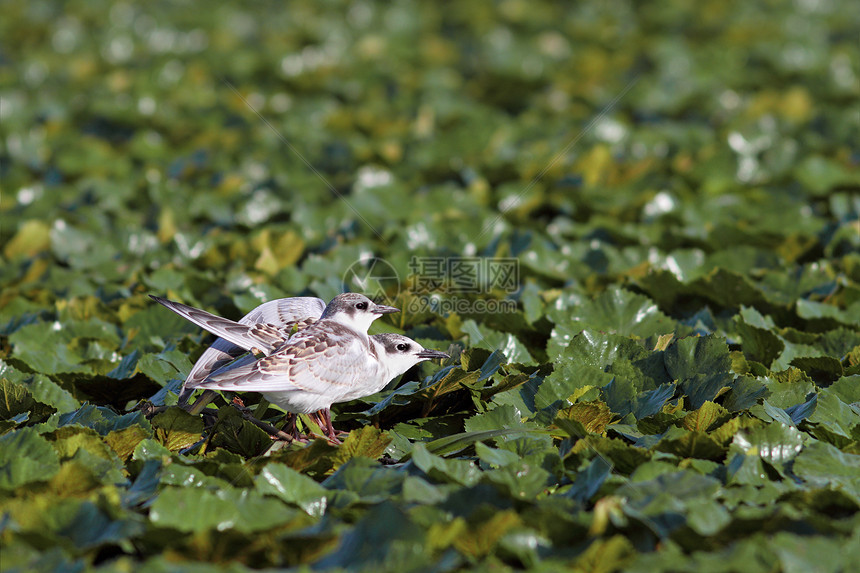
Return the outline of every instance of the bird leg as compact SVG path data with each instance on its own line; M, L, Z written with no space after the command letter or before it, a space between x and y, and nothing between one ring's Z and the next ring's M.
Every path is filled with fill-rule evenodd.
M338 445L342 443L337 437L331 425L330 417L327 415L328 409L306 414L321 430L326 438L333 444Z
M285 417L285 423L283 427L283 431L292 436L293 440L302 441L302 435L298 432L297 424L298 416L294 413L288 413Z
M337 433L334 429L331 420L330 408L325 408L316 413L321 423L319 424L328 439L336 444L342 443L337 436Z

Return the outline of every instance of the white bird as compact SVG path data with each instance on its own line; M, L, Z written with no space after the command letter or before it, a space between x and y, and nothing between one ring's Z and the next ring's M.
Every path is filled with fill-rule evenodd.
M152 295L151 298L186 319L219 336L217 340L202 354L190 372L182 387L183 392L188 388L193 388L215 370L251 349L267 355L294 332L312 324L324 316L365 333L374 319L386 313L400 312L397 308L376 304L363 295L355 293L345 293L336 297L327 306L322 299L311 297L293 297L269 301L255 308L238 321L232 321L193 307ZM251 328L236 327L237 323Z
M320 425L330 439L337 441L328 412L332 404L351 400L376 393L382 389L393 379L422 361L449 357L446 353L427 349L408 337L392 333L378 334L367 337L360 336L352 329L332 321L322 320L297 333L274 353L259 359L243 359L210 375L199 387L216 390L253 391L261 392L268 401L289 412L311 414L322 411L323 415Z
M219 336L219 340L201 356L182 388L190 389L197 387L210 388L218 375L219 389L230 389L223 385L228 377L237 384L247 369L255 367L265 359L247 356L235 362L229 362L244 351L269 357L296 343L304 345L301 366L313 365L316 369L328 370L321 382L330 385L329 391L312 390L303 393L302 382L298 381L298 390L290 385L287 376L287 389L282 392L263 392L267 399L290 412L310 414L322 409L320 419L315 419L331 438L335 439L328 409L332 403L349 400L376 392L392 379L420 361L433 358L448 357L443 352L427 351L405 336L392 347L390 335L379 335L387 338L368 337L366 332L373 320L385 313L398 312L397 308L374 304L368 297L355 293L346 293L336 297L320 312L318 321L312 315L318 312L323 303L316 298L282 299L263 304L243 317L244 324L216 316L202 310L150 295L153 299L187 319ZM369 354L384 357L384 368L375 362L361 362ZM351 360L358 369L353 372L337 372L346 363L348 368ZM304 325L309 332L301 331L288 341L296 328ZM295 360L297 349L283 353ZM239 389L255 391L245 381ZM319 408L307 410L308 404L321 403ZM357 378L371 376L364 384ZM309 340L314 340L313 351L307 345ZM220 370L207 378L211 371L220 366ZM339 341L329 348L326 344L335 340ZM379 348L394 348L381 353ZM416 355L407 360L411 350ZM348 392L343 391L343 386L350 388ZM342 361L335 365L334 359Z

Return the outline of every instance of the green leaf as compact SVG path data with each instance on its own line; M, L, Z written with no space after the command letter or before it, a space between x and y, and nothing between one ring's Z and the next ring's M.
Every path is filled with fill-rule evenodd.
M666 402L674 396L676 389L675 384L666 384L652 390L637 392L635 383L625 379L614 379L609 384L601 389L601 394L611 410L622 417L632 413L636 419L642 419L660 412Z
M669 430L659 441L654 448L659 451L669 453L684 458L695 458L715 460L721 460L725 454L725 448L711 436L703 432L689 431L676 431Z
M524 428L506 428L482 431L464 432L450 435L434 440L422 445L430 452L434 454L444 455L457 452L477 442L499 438L507 438L533 434L538 435L544 435L549 433L549 430ZM400 461L405 461L411 458L412 454L408 454Z
M121 430L117 430L110 432L105 437L105 441L121 459L128 460L134 452L134 450L141 441L152 436L152 432L142 426L132 426Z
M513 334L500 332L479 325L471 319L464 322L461 328L470 338L470 344L474 347L482 348L502 353L507 361L525 364L534 364L535 362L525 345Z
M135 334L130 343L130 350L141 350L152 345L154 341L159 341L158 347L163 347L163 340L168 340L173 337L177 337L181 334L196 333L200 332L199 328L195 325L155 303L147 299L143 309L138 309L124 322L124 327ZM166 289L155 289L156 293L165 293Z
M563 325L567 336L573 336L584 330L608 332L625 336L635 336L641 338L672 332L675 328L675 322L661 312L654 301L642 295L633 293L622 288L612 287L591 301L572 300L564 297L559 299L548 316L556 325Z
M679 382L679 387L689 396L692 408L699 408L707 401L714 399L723 388L730 387L734 379L731 369L731 360L725 340L713 335L702 337L690 337L678 340L665 351L665 365L670 376Z
M424 444L418 443L412 451L411 462L433 480L437 481L455 483L466 486L475 484L480 478L480 471L473 463L465 460L448 460L434 455L428 451ZM482 432L486 435L491 432Z
M851 326L856 326L860 325L860 306L853 306L847 309L842 309L834 305L807 300L802 298L797 301L797 312L800 317L806 319L831 319L839 323Z
M632 446L620 439L589 435L575 442L573 453L583 453L589 457L595 454L604 458L607 462L612 464L613 468L624 475L632 472L640 465L650 459L651 453L641 448Z
M466 432L479 432L498 429L521 429L526 427L521 417L512 406L500 406L483 413L477 414L465 420L464 424Z
M692 291L699 295L712 301L721 306L730 308L745 305L753 306L764 301L763 293L744 275L722 268L716 268L707 275L694 281L690 286Z
M288 503L295 504L309 515L315 517L320 517L325 513L327 506L326 489L310 478L284 465L278 464L268 464L254 479L257 491L262 494L274 495Z
M597 539L591 542L586 551L577 558L576 563L577 570L586 571L613 571L624 570L627 564L629 564L635 555L635 549L629 540L621 535L615 535L607 539Z
M606 459L601 456L595 456L584 470L580 471L576 474L575 481L569 490L564 495L581 502L585 502L591 499L595 495L606 480L611 474L612 466Z
M52 374L91 371L89 367L83 364L85 357L81 349L71 345L73 335L68 328L64 328L60 323L37 323L24 326L9 336L9 340L13 346L15 356L35 371L46 374ZM51 348L51 352L45 352L45 348Z
M768 546L777 556L782 570L791 573L801 573L807 571L813 571L825 573L836 573L850 570L853 566L860 551L856 540L846 541L842 539L798 534L783 531L778 533L769 539Z
M767 398L769 403L780 408L785 408L797 405L806 401L809 394L813 392L815 388L806 375L801 371L795 368L794 368L762 378L761 380L766 386L769 394Z
M113 431L122 430L139 424L148 430L151 426L140 411L131 412L123 415L119 415L109 408L85 404L80 408L73 412L61 414L58 421L60 427L68 425L78 425L94 429L103 436Z
M860 424L860 412L839 399L836 391L831 387L822 390L817 396L816 406L813 413L808 416L808 421L822 426L832 433L843 437L848 440L852 439L854 429Z
M21 222L14 235L8 241L4 247L3 254L10 259L15 259L21 257L32 257L45 250L50 246L50 227L46 222L37 220L27 220Z
M585 431L591 433L603 434L607 426L614 417L610 409L605 403L598 401L590 402L578 402L567 408L560 410L557 414L557 418L570 419L581 423Z
M480 376L480 370L467 371L463 369L455 368L449 371L442 379L420 390L416 395L423 400L434 400L448 393L463 389L464 386L475 384Z
M137 369L142 373L157 383L164 385L174 379L185 379L190 371L192 366L186 354L175 350L170 350L155 354L146 354L141 357L137 364Z
M139 535L143 529L142 524L137 519L117 519L90 501L71 498L55 500L49 507L43 509L40 518L43 527L66 541L65 545L78 551L110 544L116 544L131 537Z
M36 401L26 386L14 383L3 377L0 381L0 420L8 420L22 413L27 413L30 422L36 422L44 420L56 410L49 406Z
M830 190L840 184L856 183L856 174L832 158L816 154L808 156L794 168L794 172L801 183L817 195L824 195Z
M838 380L828 388L826 389L827 393L831 393L839 398L847 404L860 402L860 375L856 375L844 376Z
M57 454L48 441L30 427L12 431L0 437L0 489L11 490L28 483L50 480L59 470L60 466Z
M738 376L732 381L729 391L723 399L723 405L729 412L739 412L757 404L760 399L768 393L767 386L755 378L748 376Z
M785 410L773 406L766 400L763 401L763 406L765 413L777 422L787 426L794 426L795 424Z
M744 430L735 435L732 444L732 449L736 448L746 456L757 456L775 467L780 468L795 458L803 447L803 435L794 426L777 422L769 424L762 428L752 428Z
M620 336L608 334L597 334L587 331L577 335L556 360L552 374L546 377L538 390L535 400L536 407L543 409L558 401L564 402L579 389L589 386L604 387L612 381L613 373L618 371L620 376L632 379L641 390L652 389L669 380L660 358L661 354L650 352L629 339Z
M784 350L785 344L775 333L770 330L774 325L770 317L765 318L752 309L743 306L741 313L735 317L735 326L742 340L742 347L744 355L749 359L760 363L769 368L773 362Z
M503 467L520 461L519 455L509 450L493 448L488 446L481 442L475 442L475 450L477 455L481 461L492 466Z
M798 368L806 373L815 380L821 380L825 382L831 382L836 380L844 374L844 370L839 360L832 357L824 356L818 356L814 357L798 357L791 360L790 365Z
M855 455L842 452L832 445L820 442L813 442L802 449L794 461L792 472L813 487L828 487L841 490L852 497L856 503L860 504L860 455Z
M272 439L266 432L249 421L243 418L242 414L232 405L225 405L218 409L218 416L216 425L212 430L212 434L207 447L222 447L246 457L261 455L272 446ZM180 428L180 436L182 441L186 443L191 442L194 430L200 428L197 432L195 441L200 439L202 430L196 423L188 422L187 426ZM172 408L180 410L182 408Z
M520 461L483 474L486 480L503 488L513 499L522 500L533 499L545 491L549 484L551 475L548 471L535 464L531 464L524 461Z
M626 497L629 501L621 507L625 514L632 518L643 522L651 531L660 536L668 536L684 525L686 519L679 519L680 516L688 516L695 510L701 510L701 502L714 498L720 487L720 482L712 477L700 475L691 471L679 471L672 473L664 473L651 480L626 484L617 490L616 495ZM720 519L724 524L727 521L723 515ZM693 521L698 524L702 522Z
M288 508L278 501L252 490L223 489L213 492L202 488L190 488L168 487L161 492L150 508L149 519L155 526L172 528L184 532L202 532L208 530L224 531L232 529L247 533L263 531L288 523L296 518L296 511Z
M426 531L411 520L407 514L390 501L376 506L366 513L341 539L336 549L316 564L322 569L332 569L374 571L415 571L430 564L429 556L426 549Z
M406 477L405 473L388 471L373 460L366 458L353 458L341 466L323 482L323 486L332 492L347 492L354 493L356 498L365 503L379 503L400 493Z
M115 379L123 380L131 378L137 371L137 366L140 356L140 350L135 350L124 356L116 368L107 373L107 377Z

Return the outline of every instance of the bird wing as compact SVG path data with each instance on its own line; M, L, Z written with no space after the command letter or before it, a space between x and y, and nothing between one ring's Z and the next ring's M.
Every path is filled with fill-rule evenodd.
M294 328L301 329L316 321L321 315L325 307L325 301L315 297L292 297L269 301L253 309L237 322L244 325L264 324L280 328L290 334ZM185 396L185 388L195 388L212 373L246 351L251 349L246 345L238 345L221 337L216 340L199 358L190 372L183 385L181 396ZM266 348L256 347L268 355L284 341L282 336L279 340L271 339L272 347Z
M367 378L375 375L378 368L376 357L372 354L367 339L346 328L326 327L324 321L315 326L325 325L319 328L311 327L298 333L286 344L273 354L246 365L231 368L210 375L199 387L210 389L266 392L281 391L297 391L332 397L333 401Z
M258 349L265 353L271 352L285 340L284 331L276 326L265 324L242 324L186 305L150 295L156 301L186 319L209 331L223 339L245 350Z
M269 301L257 307L244 316L239 322L243 324L264 323L280 326L286 326L309 319L319 319L325 309L326 303L321 299L314 297L292 297Z

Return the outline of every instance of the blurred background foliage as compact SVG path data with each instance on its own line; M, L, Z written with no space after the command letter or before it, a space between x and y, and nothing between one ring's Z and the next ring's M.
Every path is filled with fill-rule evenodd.
M839 571L851 555L833 549L857 529L860 343L860 45L860 13L850 1L488 2L148 2L10 0L0 19L0 364L5 402L0 443L7 460L0 475L0 537L19 570L57 566L127 568L137 559L160 571L176 560L237 561L253 567L312 564L319 569L452 570L466 566L697 571L772 563L787 571L800 562ZM406 384L400 395L345 406L335 422L369 433L350 452L378 458L382 451L365 422L388 429L388 455L412 465L369 493L355 486L382 466L352 461L345 476L326 477L351 458L316 445L263 468L243 462L267 442L246 428L244 442L222 436L213 458L179 455L202 429L176 412L150 422L128 408L151 395L172 404L170 391L210 339L198 329L154 306L145 295L156 293L233 318L272 298L362 290L347 271L376 257L386 260L398 278L387 292L405 311L374 329L402 331L436 348L472 347L435 393ZM515 300L518 313L408 311L412 256L518 258L517 292L484 292L476 298ZM413 444L471 432L463 459L444 459ZM551 430L553 437L477 442L478 432L524 425ZM619 480L634 473L653 487L696 492L682 509ZM452 519L458 497L474 495L484 506ZM181 505L219 508L189 524ZM806 545L830 560L804 562ZM178 487L203 483L192 502ZM468 460L480 460L487 477L471 473ZM703 335L670 343L663 335ZM714 443L694 444L698 430ZM259 512L257 521L230 511ZM768 515L761 506L786 502ZM686 515L683 528L668 515ZM238 467L255 475L241 482Z

